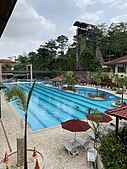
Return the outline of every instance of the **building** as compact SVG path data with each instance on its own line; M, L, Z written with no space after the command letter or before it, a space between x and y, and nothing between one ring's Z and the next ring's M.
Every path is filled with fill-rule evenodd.
M125 77L126 76L127 78L127 55L122 57L106 62L105 64L111 68L116 75L117 73L120 77L124 76Z

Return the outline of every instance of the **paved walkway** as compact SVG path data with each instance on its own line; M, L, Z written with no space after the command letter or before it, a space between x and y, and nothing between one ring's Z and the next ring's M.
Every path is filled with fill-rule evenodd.
M74 133L67 131L61 128L61 126L59 126L51 129L43 130L37 131L39 132L34 132L29 129L28 134L28 148L33 149L34 147L40 152L41 152L44 157L45 163L45 169L88 169L93 168L88 166L88 164L86 160L86 153L79 149L79 155L78 155L73 158L71 158L68 154L63 148L62 143L65 141L73 139L75 135ZM21 116L16 111L14 107L9 103L7 103L2 97L2 120L6 133L8 140L8 142L7 142L3 128L0 122L0 161L3 160L6 150L8 154L12 153L10 152L12 149L12 152L16 151L17 147L17 143L16 138L20 137L22 135L23 131L21 127L21 120L20 122ZM81 136L82 138L86 139L87 135L86 133L90 131L88 131L86 132L77 133L77 136ZM2 165L0 165L0 169L4 169Z

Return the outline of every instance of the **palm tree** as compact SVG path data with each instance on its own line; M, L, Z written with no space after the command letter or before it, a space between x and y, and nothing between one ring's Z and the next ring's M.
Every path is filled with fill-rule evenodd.
M94 74L91 78L93 80L97 82L97 89L96 87L97 91L96 92L98 96L98 86L101 84L102 80L103 78L104 80L104 76L102 74L96 73L98 74Z
M116 85L117 87L117 84L118 74L113 73L111 76L112 81L114 84L114 90Z
M33 90L34 90L35 82L34 82L28 94L28 96L26 96L26 93L20 88L16 86L10 87L12 88L7 88L7 90L5 92L5 99L10 102L11 101L12 101L16 102L20 109L22 109L25 113L25 126L24 141L24 169L27 169L27 123L28 109L29 105Z
M124 86L127 86L127 77L122 78L121 76L121 78L117 78L117 82L119 87L122 87L122 99L121 103L123 103L123 96L124 90Z
M68 71L66 75L66 77L65 77L63 82L67 84L67 88L69 89L69 86L75 87L74 86L76 83L77 82L74 78L74 73L72 71Z

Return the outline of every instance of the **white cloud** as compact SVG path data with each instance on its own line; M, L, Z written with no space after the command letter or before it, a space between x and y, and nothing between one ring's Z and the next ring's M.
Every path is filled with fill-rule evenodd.
M25 52L26 53L28 53L32 51L36 51L36 48L37 50L42 43L43 45L43 42L38 40L31 40L31 39L24 41L24 39L20 39L20 42L19 39L15 40L11 40L8 44L7 38L6 40L5 38L1 40L0 43L0 58L6 58L12 56L16 56L21 55Z
M96 23L101 19L102 16L103 18L103 11L98 11L95 13L86 13L81 16L81 19L86 21L86 22L95 24Z
M46 38L46 36L48 37L52 35L52 34L55 30L55 24L51 23L51 21L40 15L37 12L34 8L28 5L25 1L26 0L19 0L16 5L14 10L4 32L0 41L0 58L6 58L10 56L14 56L22 54L25 52L27 53L31 51L35 51L43 42Z
M127 7L127 2L126 2L124 3L123 3L117 6L118 9L123 9Z
M34 8L28 5L25 1L26 0L19 0L16 6L12 16L11 19L10 19L5 32L4 31L4 36L16 38L23 37L31 37L38 36L42 35L46 33L52 33L54 31L55 27L55 25L54 24L50 22L51 21L42 16L37 13Z
M88 6L88 5L92 5L97 1L95 0L69 0L70 2L71 3L75 5L76 7L80 8L84 8Z
M109 5L109 8L113 6L117 6L124 3L126 1L122 0L70 0L68 1L74 5L76 6L74 7L82 8L86 8L88 6L103 5Z
M114 17L110 19L110 23L116 23L123 22L127 22L127 14L123 15L121 15Z

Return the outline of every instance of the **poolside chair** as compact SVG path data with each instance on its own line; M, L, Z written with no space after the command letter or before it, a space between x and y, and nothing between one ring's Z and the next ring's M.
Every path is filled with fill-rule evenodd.
M85 140L80 137L76 137L75 139L78 143L79 141L79 145L80 144L83 151L87 151L89 148L89 143L90 141L89 140Z
M105 131L109 133L115 130L116 128L114 124L112 123L110 124L105 127Z
M95 140L95 133L92 131L88 133L88 137L93 140Z
M93 149L88 149L87 156L87 160L90 166L90 162L92 162L95 168L96 166L96 161L97 155L97 151L94 147Z
M69 152L67 153L71 156L69 157L74 157L74 156L79 154L78 150L76 149L80 146L79 142L78 142L75 140L70 140L72 141L67 142L69 141L65 141L63 144L64 148Z

